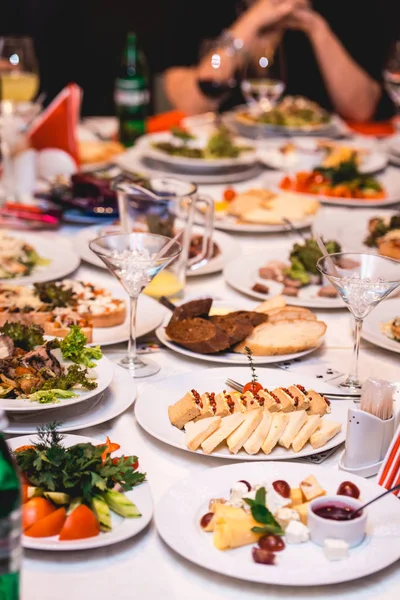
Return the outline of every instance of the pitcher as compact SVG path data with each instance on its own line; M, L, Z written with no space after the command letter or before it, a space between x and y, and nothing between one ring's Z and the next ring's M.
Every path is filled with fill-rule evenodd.
M114 185L117 193L120 221L119 229L124 232L139 231L164 235L172 238L180 232L179 242L182 246L182 252L179 258L166 269L154 278L144 292L158 299L162 296L175 299L183 296L186 280L187 271L194 271L208 262L213 252L213 244L212 240L214 216L214 202L212 198L199 194L195 185L172 177L146 179L145 187L124 180ZM193 229L196 212L202 215L203 226L199 234L202 238L200 252L191 257L191 246L194 234Z

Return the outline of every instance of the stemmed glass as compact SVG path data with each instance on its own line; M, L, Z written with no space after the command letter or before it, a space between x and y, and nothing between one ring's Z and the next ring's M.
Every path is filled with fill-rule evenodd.
M400 40L394 46L393 51L391 55L384 71L384 77L387 89L389 94L399 110L400 110Z
M130 334L127 355L118 363L129 370L132 376L136 378L145 377L156 374L161 368L153 361L143 361L137 356L136 345L136 325L137 303L139 295L155 276L171 262L177 258L181 251L181 246L177 241L173 241L169 247L165 249L167 244L171 241L168 237L154 234L138 233L130 234L115 234L99 237L90 242L89 247L105 264L108 269L120 282L130 297Z
M38 89L39 83L37 63L32 40L26 37L0 37L0 92L2 101L21 102L30 102L35 96Z
M363 321L379 303L400 285L400 262L387 258L371 254L355 253L337 253L322 257L316 264L320 271L332 284L337 290L355 319L354 336L353 364L349 374L341 386L350 389L356 390L361 388L358 371L359 348Z

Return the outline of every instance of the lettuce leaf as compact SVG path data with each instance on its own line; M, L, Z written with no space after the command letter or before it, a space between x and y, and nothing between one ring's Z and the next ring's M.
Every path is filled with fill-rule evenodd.
M28 398L33 401L43 404L55 403L59 402L59 398L70 398L78 396L73 392L69 390L53 389L51 390L40 390L29 395Z
M93 347L86 347L86 338L80 327L76 325L72 325L68 334L60 343L60 348L64 358L78 364L82 364L87 367L91 368L97 366L92 360L99 360L102 356L102 352L99 346Z

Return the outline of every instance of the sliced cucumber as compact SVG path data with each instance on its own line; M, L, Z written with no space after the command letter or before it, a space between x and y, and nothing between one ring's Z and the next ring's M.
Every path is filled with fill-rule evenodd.
M92 508L97 517L99 522L100 530L106 532L111 531L112 527L111 520L111 515L109 506L103 498L99 496L94 496L92 499Z
M141 514L138 510L135 504L130 501L125 495L119 492L115 491L108 491L103 494L104 499L112 511L124 517L129 518L136 518L141 516Z
M73 499L72 500L68 506L67 515L70 515L81 503L82 505L82 499L81 497L77 497Z
M59 492L51 492L45 491L44 493L43 491L43 496L58 505L65 505L69 504L71 499L69 495L65 493Z
M32 486L28 486L27 491L27 498L30 499L34 497L43 496L44 494L43 489L38 487Z

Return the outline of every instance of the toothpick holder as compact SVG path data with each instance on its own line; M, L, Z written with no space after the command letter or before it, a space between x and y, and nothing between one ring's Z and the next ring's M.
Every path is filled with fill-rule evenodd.
M359 409L349 409L348 414L348 422L345 449L340 458L339 465L339 469L345 471L364 477L369 477L377 474L383 461L394 434L394 425L395 421L394 416L387 420L382 420L377 417Z

